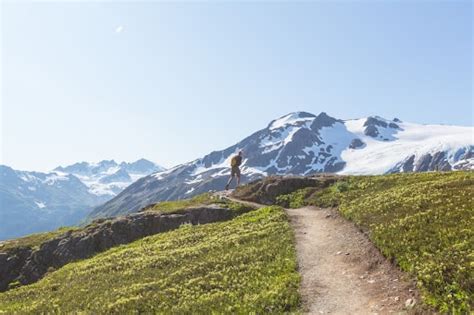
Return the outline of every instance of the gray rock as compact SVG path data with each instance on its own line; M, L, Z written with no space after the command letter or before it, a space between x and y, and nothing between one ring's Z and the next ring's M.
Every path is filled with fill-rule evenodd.
M429 169L432 159L432 158L431 154L425 154L427 155L423 155L417 162L414 168L415 171L418 172L423 172L431 170Z
M376 138L379 134L379 132L375 125L368 125L364 130L364 134L371 137Z
M428 154L419 157L415 165L415 160L416 156L412 155L408 158L399 163L394 167L386 173L411 172L441 171L449 171L453 169L453 167L448 160L447 155L445 151L439 151L432 154L434 155ZM459 169L462 169L462 166L458 165ZM469 169L469 161L468 164L466 169ZM464 152L459 154L465 154ZM454 159L460 159L458 157Z
M368 117L365 123L364 122L364 126L368 127L369 126L379 126L385 128L389 125L384 121L375 117Z
M365 143L361 140L358 138L352 140L349 146L349 148L354 149L361 148L365 146Z
M17 279L20 274L20 269L25 263L27 259L31 254L31 250L26 248L17 248L7 253L0 253L0 292L8 289L9 284Z
M333 125L337 122L343 122L340 120L338 120L330 116L329 116L324 112L322 112L315 118L310 128L310 129L314 131L318 131L322 128L325 127L329 127Z
M394 122L388 122L388 123L381 118L377 117L368 117L364 124L365 129L364 130L364 134L371 137L376 138L378 137L380 133L379 128L384 128L395 129L390 132L392 134L401 128ZM382 139L386 141L392 140L390 139Z
M408 310L409 309L413 308L416 304L416 300L414 298L410 298L406 300L405 302L405 306Z
M272 176L259 180L254 181L247 186L245 190L237 190L233 192L233 196L240 199L270 205L275 204L277 196L278 196L290 193L302 188L309 187L317 187L324 188L335 182L338 178L338 177L326 175L317 175L312 177L292 176Z
M411 155L404 163L402 167L403 172L412 172L414 169L414 161L415 155Z
M452 169L450 164L447 159L446 153L443 151L439 151L434 154L431 162L429 166L429 170L445 171L449 171Z

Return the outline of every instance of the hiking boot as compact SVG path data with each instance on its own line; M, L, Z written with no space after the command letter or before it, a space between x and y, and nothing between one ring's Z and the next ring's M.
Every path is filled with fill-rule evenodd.
M225 187L226 192L229 188L229 184L228 183Z

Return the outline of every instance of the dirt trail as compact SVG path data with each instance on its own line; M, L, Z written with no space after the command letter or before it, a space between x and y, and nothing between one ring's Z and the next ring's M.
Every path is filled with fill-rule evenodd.
M342 218L336 210L310 207L286 210L295 233L299 269L302 279L300 290L303 300L303 308L305 312L312 314L404 314L409 313L404 305L418 299L414 284L397 268L385 259L365 235L356 228L354 224ZM250 205L257 206L263 206L255 203L244 202ZM238 202L242 201L228 197Z

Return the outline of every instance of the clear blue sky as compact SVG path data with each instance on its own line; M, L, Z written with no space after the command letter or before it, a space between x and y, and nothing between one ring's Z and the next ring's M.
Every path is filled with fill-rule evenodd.
M473 125L472 63L473 49L473 8L470 1L322 1L311 3L229 3L89 2L58 2L28 3L9 0L1 3L1 162L19 169L45 170L82 160L97 161L102 159L133 160L144 157L169 166L195 159L211 151L227 147L266 125L273 119L289 112L301 110L317 113L324 111L337 118L345 119L375 115L415 122Z

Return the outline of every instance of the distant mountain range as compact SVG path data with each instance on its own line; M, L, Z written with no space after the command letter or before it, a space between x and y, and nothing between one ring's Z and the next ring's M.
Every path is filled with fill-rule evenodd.
M164 168L152 162L145 159L141 159L131 163L123 162L119 164L112 160L106 160L96 163L92 163L82 162L64 167L56 167L54 171L73 175L80 179L89 189L90 193L100 196L114 196L121 192L126 187L138 179L146 175L156 172L165 170Z
M264 128L247 137L238 143L220 151L215 151L197 160L141 178L108 202L94 209L87 220L103 217L108 217L135 212L147 205L159 201L186 198L206 191L223 189L230 172L229 166L230 158L239 150L244 150L244 159L242 167L243 181L248 181L264 176L276 174L288 174L307 175L324 172L346 174L381 174L385 173L459 170L474 169L474 127L469 127L438 125L425 125L403 122L398 119L389 120L376 116L350 120L335 119L324 113L317 115L304 112L294 112L272 121Z
M53 171L48 173L21 171L15 170L7 166L0 165L0 240L22 236L27 234L51 230L62 226L78 224L96 206L105 202L112 198L137 179L157 171L162 171L164 168L144 159L131 163L123 162L119 164L112 160L95 163L83 162L64 167L58 167Z

